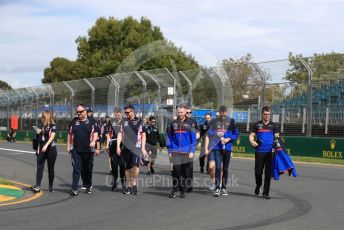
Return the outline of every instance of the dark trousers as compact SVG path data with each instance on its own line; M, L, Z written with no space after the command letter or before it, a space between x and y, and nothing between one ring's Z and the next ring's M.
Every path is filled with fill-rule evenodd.
M125 185L125 169L126 169L124 160L122 155L118 156L116 153L112 155L111 160L112 174L114 178L113 185L114 186L118 185L117 184L118 176L118 169L119 167L120 177L120 178L122 186L123 188Z
M215 166L216 166L215 173L215 183L216 189L226 189L226 187L228 179L230 158L231 158L231 153L230 151L214 150ZM222 179L221 177L222 174Z
M75 151L72 151L72 156L73 174L72 189L74 190L78 190L78 186L81 173L83 170L83 183L86 188L90 188L92 185L92 174L94 157L94 153L92 152L87 152L79 153Z
M172 153L173 173L172 172L173 186L173 191L179 191L177 190L184 192L186 189L187 185L193 184L192 183L192 165L193 159L189 159L189 154Z
M272 156L272 152L264 153L257 153L256 151L255 156L255 172L256 186L260 188L262 184L262 179L263 171L264 169L264 185L263 194L265 195L269 195L271 176Z
M43 172L45 163L47 160L48 168L48 173L49 183L49 187L51 187L53 186L54 176L54 169L55 163L57 156L57 151L56 146L50 146L47 150L46 152L43 152L37 155L37 164L36 181L36 185L37 185L41 186L41 182L43 177Z

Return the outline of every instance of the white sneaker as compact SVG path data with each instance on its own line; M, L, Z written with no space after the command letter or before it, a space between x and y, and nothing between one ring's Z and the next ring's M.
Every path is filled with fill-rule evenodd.
M211 183L209 187L208 187L210 191L214 191L215 189L215 184Z
M224 196L228 196L228 193L226 189L221 189L220 192L220 194Z
M85 186L81 186L80 189L80 190L85 191L87 188Z
M215 198L216 197L219 197L220 195L220 189L216 189L214 193Z

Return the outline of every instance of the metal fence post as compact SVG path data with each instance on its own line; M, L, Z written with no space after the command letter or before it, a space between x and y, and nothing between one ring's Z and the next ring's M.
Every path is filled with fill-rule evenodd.
M307 65L305 61L300 57L298 57L299 60L306 69L307 69L308 73L308 85L307 104L307 136L311 136L312 134L312 99L313 93L312 84L312 80L313 72L309 65Z
M144 89L143 98L143 105L142 114L142 118L146 117L145 116L145 110L146 100L147 84L146 82L140 74L136 71L133 73L142 81Z
M73 117L74 101L74 94L75 96L73 88L65 81L61 82L70 90L71 94L71 120Z
M86 83L91 89L91 102L93 110L94 112L95 108L95 87L91 84L89 80L85 78L82 79L86 82Z
M259 68L257 64L253 63L253 67L257 70L258 74L261 76L262 80L262 89L260 105L260 110L263 110L261 109L265 106L266 96L266 76L264 72Z
M190 100L190 106L193 107L193 85L189 78L186 75L186 74L181 71L179 71L180 75L186 80L189 86L189 91L188 93L190 98L189 102Z

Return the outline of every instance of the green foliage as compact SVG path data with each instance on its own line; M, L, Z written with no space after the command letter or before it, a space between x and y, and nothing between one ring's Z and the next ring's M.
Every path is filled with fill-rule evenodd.
M78 55L76 61L70 61L64 58L54 58L49 67L45 69L43 83L55 82L59 81L95 77L101 77L118 72L125 72L137 70L148 69L167 68L171 70L178 70L193 69L199 66L192 56L187 55L179 48L175 47L172 42L166 41L159 27L153 26L150 20L143 17L138 21L132 17L128 17L122 20L112 17L106 18L102 17L96 20L95 25L90 28L87 36L80 36L76 39ZM157 45L141 49L146 45L155 41L163 41ZM160 56L153 56L158 52ZM171 66L171 59L174 64ZM160 51L163 47L164 51Z
M0 80L0 89L7 90L8 89L12 89L12 88L9 84L4 81Z
M333 52L328 54L314 54L314 56L309 58L305 58L300 55L294 55L290 52L288 56L289 61L291 68L287 70L286 78L285 79L290 81L297 82L307 81L308 77L308 73L306 69L299 60L298 57L303 58L307 64L311 67L314 72L313 75L313 80L331 80L336 77L343 72L344 66L344 55L342 54Z
M251 63L252 57L251 53L238 59L229 58L222 61L223 66L231 83L233 89L233 94L234 104L239 104L243 102L243 95L247 95L249 100L253 100L257 98L261 94L262 80L255 70Z

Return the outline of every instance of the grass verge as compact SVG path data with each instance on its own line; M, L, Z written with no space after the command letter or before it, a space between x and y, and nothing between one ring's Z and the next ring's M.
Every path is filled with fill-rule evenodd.
M292 160L296 162L301 162L314 163L331 164L340 165L344 165L344 160L336 159L317 158L311 157L310 157L292 156ZM234 153L234 157L241 157L250 158L254 158L254 154L246 153L248 154L242 153Z
M13 183L5 179L0 177L0 184L5 185L13 185Z

